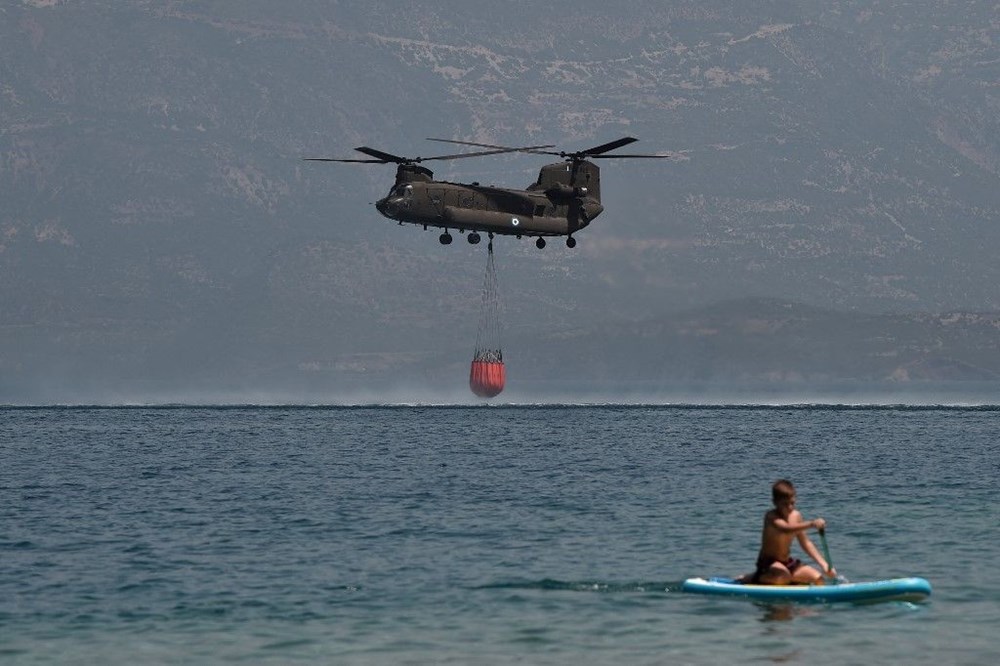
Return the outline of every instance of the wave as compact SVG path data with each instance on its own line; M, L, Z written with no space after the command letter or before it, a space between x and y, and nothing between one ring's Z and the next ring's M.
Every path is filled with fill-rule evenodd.
M491 583L472 587L477 590L528 590L551 591L565 591L591 593L654 593L679 592L683 581L655 582L614 582L592 581L563 581L546 578L535 581L515 581Z

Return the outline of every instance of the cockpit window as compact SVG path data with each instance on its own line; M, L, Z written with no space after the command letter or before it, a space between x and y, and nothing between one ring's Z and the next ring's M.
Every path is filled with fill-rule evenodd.
M413 190L412 185L406 184L399 184L394 190L392 194L397 197L409 198L412 197Z

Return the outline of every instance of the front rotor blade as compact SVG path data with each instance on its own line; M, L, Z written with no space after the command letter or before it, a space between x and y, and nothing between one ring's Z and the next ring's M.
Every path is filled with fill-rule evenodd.
M336 162L357 163L370 163L385 164L386 160L376 160L372 159L368 160L362 159L349 159L327 158L303 158L304 161Z
M428 138L428 140L455 144L472 146L495 149L505 152L522 152L538 154L560 155L556 152L543 151L542 149L555 147L553 144L521 147L511 147L491 144L454 140L435 138Z
M491 150L456 154L409 158L395 155L380 150L365 146L354 149L376 159L311 158L303 158L309 161L340 162L351 163L381 163L412 164L434 160L450 160L517 152L534 152L535 149L553 147L549 145L545 145L522 147L509 147L439 139L431 139L445 142L491 148Z
M515 152L533 152L536 147L514 148L497 146L495 150L467 153L422 158L418 158L414 161L441 160L449 160L470 157L474 157ZM541 147L549 147L547 146L538 146Z
M454 144L460 145L464 145L499 149L508 147L497 145L465 141L436 138L427 138L427 140Z

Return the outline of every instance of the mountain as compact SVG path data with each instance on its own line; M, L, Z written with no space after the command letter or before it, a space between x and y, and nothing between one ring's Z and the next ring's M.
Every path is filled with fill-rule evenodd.
M547 374L544 359L556 355L552 348L571 346L580 358L593 360L576 369L579 381L591 374L609 380L619 373L645 381L707 381L723 379L751 382L821 383L854 381L903 383L922 380L938 382L950 380L993 381L1000 379L1000 359L996 353L996 342L1000 327L1000 315L964 313L932 315L843 313L765 298L715 304L671 317L570 331L538 342L527 362L536 373Z
M669 151L678 157L670 163L602 162L605 213L579 237L576 250L503 238L496 244L512 378L586 382L848 377L868 381L994 377L998 353L989 336L998 311L1000 178L998 9L990 3L839 2L635 2L619 8L591 0L564 4L457 2L245 2L21 0L0 8L0 401L209 399L231 396L325 396L348 387L377 394L386 384L462 386L476 331L484 248L438 245L436 235L387 223L370 204L392 184L388 167L303 163L303 156L347 156L360 144L411 156L435 152L430 135L519 146L542 141L572 150L632 134L643 151ZM684 338L676 322L713 310L732 325L774 316L770 302L824 312L754 337ZM437 164L439 178L525 186L544 162L524 155ZM907 355L936 332L949 351L940 357ZM583 347L558 344L569 337L602 341ZM797 353L783 356L794 329ZM685 349L685 365L665 360Z

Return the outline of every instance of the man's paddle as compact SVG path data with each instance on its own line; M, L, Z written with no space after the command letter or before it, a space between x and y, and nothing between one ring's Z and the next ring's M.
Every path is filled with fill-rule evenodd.
M832 559L831 559L827 542L825 535L825 528L823 528L818 530L823 554L826 561L828 570L833 569ZM838 575L832 579L839 583L847 582L846 579Z

